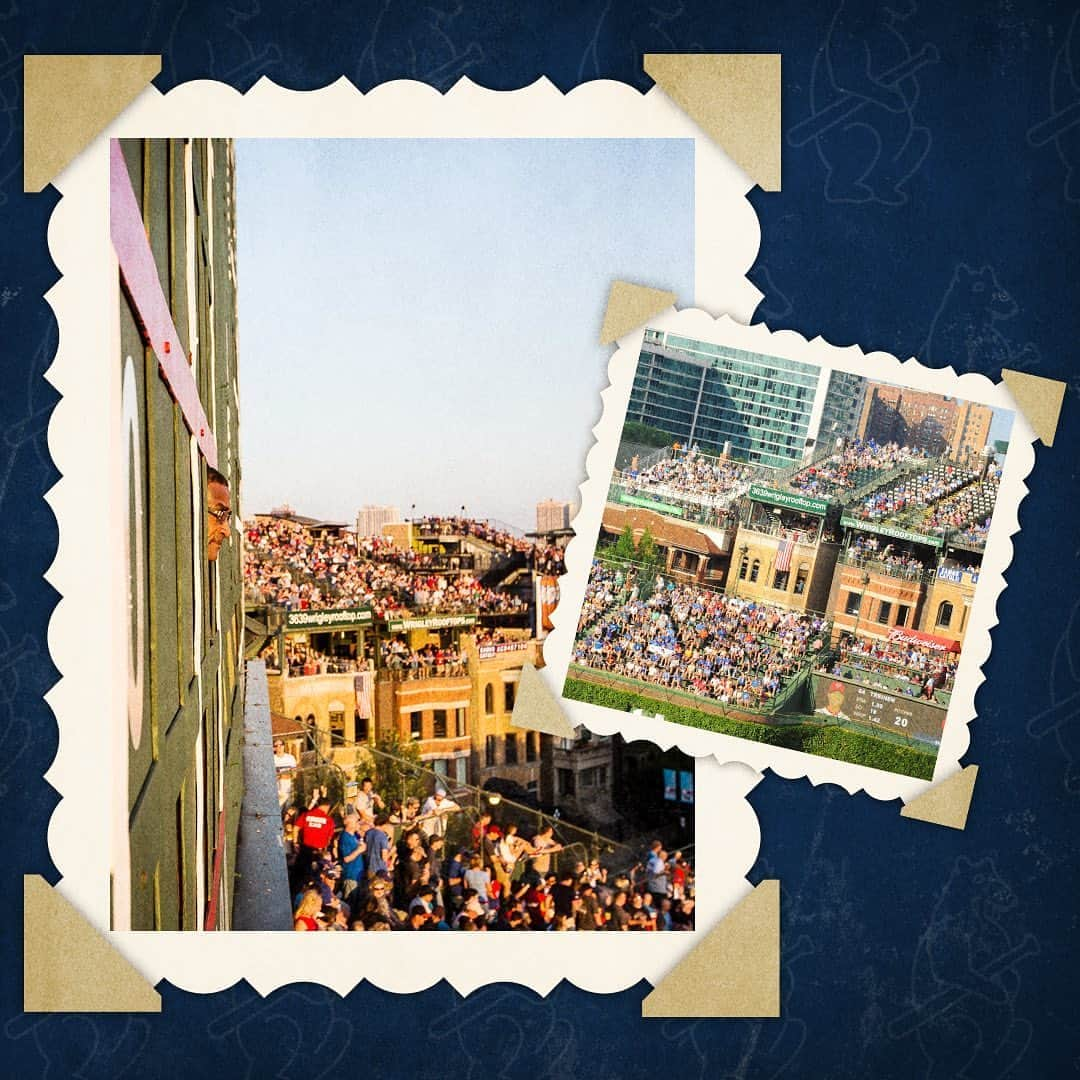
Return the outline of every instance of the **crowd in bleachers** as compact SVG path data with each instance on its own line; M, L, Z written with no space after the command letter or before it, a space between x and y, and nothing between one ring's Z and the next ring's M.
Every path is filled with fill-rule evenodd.
M923 528L959 530L960 535L971 541L984 540L988 532L1000 484L1001 468L992 471L985 479L967 485L928 508L918 524Z
M807 495L829 498L857 488L869 482L876 473L885 473L906 462L925 455L920 451L894 443L879 444L872 440L852 439L830 456L794 474L788 482L790 487Z
M550 544L538 544L533 547L529 557L529 567L539 574L551 576L560 576L565 573L564 549L558 545Z
M938 462L917 474L902 477L867 496L862 502L857 511L860 517L874 521L893 518L911 511L927 510L932 504L944 499L976 479L976 473L947 462Z
M829 636L829 624L820 617L753 600L718 593L698 585L678 585L660 580L654 590L642 589L637 571L594 559L575 642L574 661L579 664L742 707L767 707L789 678L803 667L808 658L822 649Z
M435 556L405 549L382 537L356 537L347 532L316 534L302 523L282 518L259 518L247 525L245 584L261 601L290 609L310 609L370 605L379 618L405 611L452 613L456 612L509 613L522 611L527 606L512 594L485 586L469 572L441 573L424 568Z
M469 814L462 828L447 829L463 811L441 786L422 805L416 797L399 804L386 802L368 777L354 800L335 813L325 788L316 791L307 810L284 809L284 828L296 931L600 931L686 931L694 927L694 876L691 862L679 851L667 852L658 839L634 866L618 872L602 865L599 858L571 860L549 824L542 824L527 839L513 822L497 823L490 812ZM466 838L452 843L451 834Z
M489 521L473 519L461 516L429 516L417 520L414 524L421 534L430 533L445 535L473 537L483 541L506 553L518 552L528 555L534 546L527 538L518 535Z
M880 640L867 637L854 638L847 636L841 641L830 673L889 690L900 689L909 696L920 696L932 701L937 690L951 691L960 657L958 652L937 650L909 642ZM899 687L895 682L874 679L877 675L905 684Z
M675 452L673 456L655 463L644 469L629 469L623 474L629 493L650 493L660 497L680 499L690 497L713 506L725 505L745 493L753 476L763 470L745 464L703 454L693 449Z

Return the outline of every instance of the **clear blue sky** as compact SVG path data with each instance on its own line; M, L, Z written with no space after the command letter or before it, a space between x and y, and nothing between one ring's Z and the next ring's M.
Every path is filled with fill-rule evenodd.
M616 277L671 288L686 307L693 299L693 143L687 140L241 140L237 142L239 326L243 509L248 514L287 501L299 512L351 521L361 504L398 504L404 515L458 511L534 528L536 502L549 497L576 503L611 349L596 345L608 287Z

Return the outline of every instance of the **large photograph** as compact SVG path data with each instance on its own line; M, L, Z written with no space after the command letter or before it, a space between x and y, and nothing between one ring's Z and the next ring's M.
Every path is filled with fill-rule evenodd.
M603 380L604 353L589 330L612 265L633 266L648 230L624 225L641 208L662 206L672 231L648 256L674 282L693 287L694 153L689 140L138 140L111 145L111 224L123 287L119 323L127 511L128 723L115 742L116 776L127 778L114 819L111 899L115 929L352 931L674 931L694 928L694 763L685 753L585 732L563 740L513 723L522 666L543 663L540 645L551 627L584 447L581 432ZM561 356L555 380L527 352L541 338ZM557 301L563 318L554 328L546 305Z
M1010 410L875 377L869 365L860 373L658 329L645 329L577 623L564 696L622 711L638 710L674 722L926 780L932 778L967 636L1015 417Z

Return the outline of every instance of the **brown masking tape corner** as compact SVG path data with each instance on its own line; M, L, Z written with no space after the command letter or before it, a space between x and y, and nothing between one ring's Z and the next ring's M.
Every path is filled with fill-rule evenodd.
M708 932L703 941L678 963L642 1001L641 1013L644 1018L774 1018L780 1016L780 892L778 879L763 881Z
M753 181L765 191L780 191L781 185L781 54L732 54L645 54L644 70L668 96L718 144Z
M1008 369L1002 369L1003 380L1024 416L1029 422L1037 437L1048 447L1053 446L1066 388L1065 382Z
M129 105L161 70L161 55L83 55L24 55L24 192L39 192L67 167L83 149Z
M23 1012L161 1012L161 996L146 980L85 917L39 875L25 875L24 882L23 942L24 946Z
M901 807L901 816L960 830L965 829L979 765L971 764L937 784Z
M549 689L533 664L525 663L522 669L511 721L512 725L527 730L534 730L561 738L574 738L576 733L575 727L567 718L559 702Z
M600 335L600 345L611 344L627 333L639 327L658 314L675 305L677 296L672 292L616 280L611 285Z

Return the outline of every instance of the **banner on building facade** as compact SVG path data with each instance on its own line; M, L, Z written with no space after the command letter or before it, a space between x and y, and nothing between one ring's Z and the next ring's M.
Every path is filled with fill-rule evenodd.
M520 651L527 649L528 643L527 639L521 641L504 642L482 645L478 647L478 654L480 659L487 659L499 654Z
M469 614L434 616L413 618L393 619L387 619L387 629L391 632L438 629L473 626L477 621L477 614Z
M959 584L967 583L973 586L978 585L979 573L978 569L957 567L940 566L937 570L937 579Z
M677 801L678 797L678 772L674 769L665 769L663 770L664 792L664 800L672 802Z
M956 640L920 631L895 626L888 634L889 640L928 648L937 651L960 652L960 644Z
M357 627L372 624L374 614L370 608L352 608L317 610L299 610L286 612L286 629L335 629Z
M866 521L844 514L841 518L841 527L850 528L931 546L941 548L944 542L943 538L939 536L907 530L881 522L871 521Z
M652 510L667 516L683 517L685 512L681 507L655 499L642 496L629 494L624 491L620 491L619 502L623 504L640 507Z
M690 771L679 771L680 793L680 800L683 804L692 805L694 802L694 774Z
M361 719L371 720L373 716L372 700L373 696L374 673L370 671L364 671L354 676L354 688L356 703L356 715Z
M554 629L551 619L552 614L558 604L560 596L558 576L546 575L540 578L539 597L540 625L539 629L541 634L546 634Z
M829 501L784 491L756 483L751 485L748 493L751 500L773 504L821 516L827 513L829 505Z

